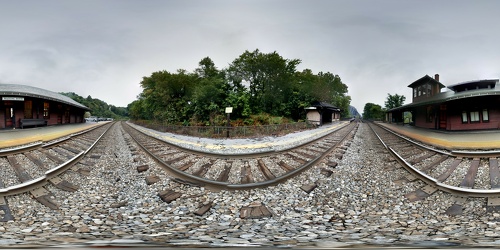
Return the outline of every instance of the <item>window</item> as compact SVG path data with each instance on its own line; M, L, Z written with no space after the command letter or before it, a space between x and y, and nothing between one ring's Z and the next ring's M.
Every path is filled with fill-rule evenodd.
M470 114L470 121L473 122L477 122L481 121L479 119L479 111L471 111Z
M413 91L413 97L417 97L417 88L414 88Z
M24 118L28 119L32 119L33 118L32 105L32 101L30 100L26 100L24 103Z
M43 118L46 119L50 118L49 117L49 104L48 102L44 102Z
M489 120L488 110L487 109L483 109L482 114L482 121L484 122L488 122Z
M467 123L468 122L468 118L467 113L468 112L464 111L462 113L462 123Z
M426 109L426 122L431 123L429 122L433 122L433 117L434 115L433 108L432 106L428 106Z
M426 84L426 89L427 87L426 92L427 96L431 96L432 94L431 95L432 89L432 88L431 84Z

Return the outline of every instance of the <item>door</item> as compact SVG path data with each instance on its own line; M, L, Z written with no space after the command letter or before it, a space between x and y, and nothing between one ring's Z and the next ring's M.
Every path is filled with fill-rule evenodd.
M443 129L446 130L447 124L447 118L446 109L446 105L440 105L439 123L439 129Z
M5 118L5 128L11 128L15 127L15 115L14 108L10 107L6 107Z

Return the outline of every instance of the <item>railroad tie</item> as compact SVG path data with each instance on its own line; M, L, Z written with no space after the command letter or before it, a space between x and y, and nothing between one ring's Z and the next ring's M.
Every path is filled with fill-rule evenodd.
M445 211L445 214L453 216L457 215L461 215L463 211L463 204L465 204L467 198L465 197L454 197L454 199L455 203Z
M15 156L13 155L8 155L7 158L10 164L16 175L20 181L21 182L26 182L31 180L32 178L24 169L18 162Z
M149 168L149 166L147 165L141 165L136 167L137 171L138 172L140 173L148 170Z
M436 167L447 159L448 159L448 156L446 155L442 155L440 158L429 164L420 170L426 173L430 170Z
M229 178L229 175L233 164L227 163L223 170L219 175L217 179L217 181L223 182L227 182Z
M267 207L259 202L252 204L248 206L242 207L240 210L240 218L243 219L258 219L266 217L272 217L272 213L271 212Z
M262 160L263 159L258 159L258 163L260 171L261 171L267 180L270 180L275 178L274 174L267 168L265 164Z
M196 212L194 212L195 215L200 216L204 215L207 212L211 209L212 205L212 203L211 203L204 205L199 208Z
M169 160L163 161L168 164L172 164L173 162L177 162L182 161L182 160L187 158L188 157L190 156L188 154L184 154L184 155L179 156Z
M317 186L317 184L315 183L311 184L306 184L302 186L301 185L301 189L307 193L308 194L314 190Z
M38 188L37 188L31 191L30 192L37 201L46 206L54 210L55 210L59 209L59 205L51 198L51 195L49 191L42 187Z
M58 154L66 158L66 160L71 159L73 156L69 154L70 153L64 151L64 150L58 147L53 148L53 150Z
M437 188L429 185L428 185L416 190L405 195L406 198L411 202L423 200L425 199L437 191Z
M500 210L500 197L488 197L487 206L487 212L492 213L498 213Z
M241 168L241 182L242 184L253 183L253 175L251 169L251 167L247 164L245 164L245 166Z
M199 167L200 168L193 173L193 174L197 176L202 177L207 173L210 168L212 164L213 163L207 163L203 165Z
M185 171L195 164L197 162L193 161L191 161L183 165L178 167L179 170L181 171Z
M496 189L500 188L500 172L497 158L490 158L489 161L489 165L490 181L491 189Z
M452 163L446 170L446 171L441 174L437 179L439 182L443 182L451 175L458 165L462 162L462 158L456 158Z
M60 164L64 163L64 160L63 160L56 156L52 154L47 150L44 150L42 151L49 159L58 164Z
M326 177L330 177L333 173L333 171L325 168L321 168L320 173L326 176Z
M60 147L66 150L75 154L78 154L82 151L77 149L76 149L72 147L65 145L60 145Z
M70 192L74 192L78 190L78 186L75 185L65 180L64 180L57 176L50 178L48 181L54 185L56 187L62 190Z
M44 170L47 170L47 166L46 168L45 166L41 160L33 155L33 153L29 152L25 152L24 155L32 162L39 167Z
M181 197L182 194L179 192L178 192L171 190L163 190L158 193L158 195L162 201L167 202L165 203L170 203L175 200Z
M296 168L294 168L288 164L283 161L279 161L281 162L278 162L278 164L284 171L289 172L294 170Z
M1 217L0 218L0 222L5 222L9 221L14 220L14 218L10 209L5 198L6 197L0 196L0 211L2 211L0 214ZM2 215L3 213L3 216L1 216Z
M332 168L336 168L338 165L339 164L335 161L333 161L329 160L327 163L328 166Z
M480 159L478 158L474 158L472 162L466 175L460 185L460 186L469 188L473 188L478 170L480 162Z
M428 152L423 155L417 158L410 160L409 163L413 165L429 158L435 155L437 153L433 152Z
M151 176L147 176L145 179L147 185L151 185L155 183L160 181L160 178L158 176L154 175L149 175Z
M7 201L4 196L0 196L0 211L3 211L0 214L1 216L3 213L3 217L0 217L0 222L6 222L14 219L11 211L8 205ZM0 189L3 188L4 188L4 184L0 179Z

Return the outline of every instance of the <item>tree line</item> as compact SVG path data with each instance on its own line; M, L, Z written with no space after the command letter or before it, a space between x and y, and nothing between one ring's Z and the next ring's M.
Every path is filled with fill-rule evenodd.
M396 94L392 95L388 93L388 95L384 104L385 104L385 108L382 108L380 105L372 103L366 103L364 107L363 114L363 119L374 120L384 120L386 111L403 105L406 99L405 95L400 95Z
M66 93L59 93L66 96L71 98L77 102L91 109L91 111L85 116L92 116L109 118L118 119L125 119L129 116L127 107L117 107L113 105L109 105L105 102L99 99L93 99L90 95L86 98L72 92Z
M198 67L192 73L180 68L175 72L162 71L154 72L149 76L145 76L140 83L142 90L135 101L127 106L131 119L160 121L171 124L194 125L224 125L226 120L225 107L232 107L231 119L238 121L244 125L253 125L257 116L282 117L296 121L305 119L305 109L314 101L321 101L329 103L341 109L343 117L349 117L349 106L351 99L347 94L348 88L338 75L328 72L321 72L314 74L309 68L298 72L297 67L302 61L298 59L288 59L284 58L276 52L264 53L257 49L253 51L246 51L231 62L227 68L218 69L210 57L205 57L198 63Z

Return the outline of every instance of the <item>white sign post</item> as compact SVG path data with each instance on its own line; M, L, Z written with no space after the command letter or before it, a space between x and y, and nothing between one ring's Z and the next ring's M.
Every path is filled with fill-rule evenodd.
M231 107L226 107L225 112L227 115L227 138L229 138L230 120L230 115L232 112L233 108Z

